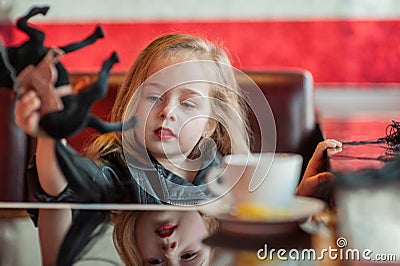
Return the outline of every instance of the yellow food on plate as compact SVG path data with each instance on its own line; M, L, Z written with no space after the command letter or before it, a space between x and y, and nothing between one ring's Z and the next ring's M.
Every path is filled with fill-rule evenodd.
M270 258L262 259L258 258L257 253L258 252L252 251L238 251L237 253L236 251L235 265L257 266L267 265L271 266L278 265L282 265L282 261L276 258Z
M245 220L277 220L286 219L290 217L290 213L288 210L284 209L280 209L272 208L267 206L250 204L239 204L236 208L236 212L233 214L238 218L236 219Z

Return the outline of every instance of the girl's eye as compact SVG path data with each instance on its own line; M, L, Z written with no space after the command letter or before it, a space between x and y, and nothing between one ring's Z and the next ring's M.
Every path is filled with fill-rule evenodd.
M164 262L163 259L157 258L153 258L155 259L151 259L147 262L149 262L149 264L154 265L160 265Z
M192 260L197 256L198 252L188 252L190 253L186 253L182 255L181 254L181 259L186 260Z
M182 104L181 105L184 107L189 108L193 108L197 106L195 104L188 101L184 101L180 103Z
M162 98L158 96L148 96L147 99L153 102L163 101L162 100Z

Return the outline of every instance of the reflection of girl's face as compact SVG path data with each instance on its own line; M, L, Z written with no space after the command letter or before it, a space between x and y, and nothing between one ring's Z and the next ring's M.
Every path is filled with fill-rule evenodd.
M137 219L135 227L135 233L134 237L137 243L140 255L145 265L208 265L210 253L210 248L204 245L202 241L208 234L205 224L201 215L196 211L177 211L153 212L147 211L140 215Z

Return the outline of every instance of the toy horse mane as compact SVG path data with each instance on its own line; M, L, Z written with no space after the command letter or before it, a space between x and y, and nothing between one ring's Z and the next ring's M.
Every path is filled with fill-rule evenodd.
M71 86L68 72L58 59L62 55L78 50L92 44L104 36L102 28L98 25L94 32L83 40L56 48L44 47L45 33L28 25L28 20L32 17L39 14L46 15L50 6L36 7L30 9L28 13L17 20L17 28L28 35L29 39L19 46L1 47L0 74L0 87L14 89L18 99L26 90L35 89L42 102L40 125L48 135L56 139L66 138L75 134L86 127L91 127L102 133L122 130L122 122L116 123L108 123L89 113L91 107L95 101L103 98L106 94L109 75L112 66L120 60L114 51L109 58L104 61L98 78L92 86L76 94L60 95L58 88L65 86ZM136 117L127 122L129 128L136 124Z

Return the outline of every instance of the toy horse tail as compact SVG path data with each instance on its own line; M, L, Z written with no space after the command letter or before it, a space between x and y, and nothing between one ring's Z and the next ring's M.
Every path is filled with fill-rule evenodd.
M45 6L41 7L33 7L26 15L22 17L17 20L17 27L22 31L26 33L30 38L30 42L31 42L39 46L43 46L45 35L43 32L28 25L27 23L30 18L38 14L46 15L49 9L49 6Z
M123 122L112 123L104 121L97 117L91 114L89 114L88 118L88 122L87 126L92 128L95 129L102 134L104 134L110 132L120 132L123 130L132 129L130 128L135 128L138 122L137 118L134 116L127 121Z
M64 51L64 53L67 53L72 52L90 45L97 41L100 38L104 38L104 34L103 30L101 26L97 26L94 32L86 38L84 40L69 44L65 46L60 47L60 49Z

